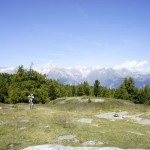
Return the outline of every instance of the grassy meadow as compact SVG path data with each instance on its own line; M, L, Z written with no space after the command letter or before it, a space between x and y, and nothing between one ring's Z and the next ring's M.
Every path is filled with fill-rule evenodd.
M150 107L143 105L137 105L127 101L120 100L106 99L103 101L94 101L99 98L90 98L90 102L88 97L77 97L65 98L65 97L54 100L47 104L36 104L33 109L29 109L29 104L0 104L0 150L19 150L31 146L42 144L58 144L70 146L85 146L83 143L87 141L95 141L95 144L91 146L101 147L117 147L126 149L129 148L137 148L150 149L150 125L143 125L135 122L134 120L127 118L120 120L113 121L109 119L99 118L94 116L103 113L110 112L114 112L127 111L130 115L142 113L141 117L144 119L150 119ZM72 135L75 137L71 139L60 139L60 137L65 135ZM85 119L90 119L93 121L90 123L80 122L79 120L84 118ZM85 145L90 146L92 145Z

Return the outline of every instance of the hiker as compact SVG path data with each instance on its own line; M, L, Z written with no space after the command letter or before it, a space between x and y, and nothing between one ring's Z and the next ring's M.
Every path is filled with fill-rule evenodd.
M34 102L33 104L34 95L32 94L31 94L28 96L30 107L30 109L33 109Z

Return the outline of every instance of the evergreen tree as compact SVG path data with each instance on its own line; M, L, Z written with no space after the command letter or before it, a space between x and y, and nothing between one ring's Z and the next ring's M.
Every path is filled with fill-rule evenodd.
M123 99L128 100L129 96L129 95L126 88L124 83L122 83L118 89L116 91L114 97L115 95L115 98L119 99Z
M76 94L76 86L74 84L72 87L72 96L75 96Z
M8 89L10 84L10 80L12 75L6 74L8 73L1 73L0 76L0 102L5 103L7 101L8 93Z
M148 105L150 105L150 87L148 85L144 87L144 91L143 95L145 96L145 102L144 103Z
M137 90L135 86L135 82L134 82L133 78L129 77L130 78L125 78L124 83L124 84L129 96L129 100L133 101L133 103L135 99L136 101L137 95Z
M94 87L94 96L97 97L99 92L100 82L97 80L95 80Z
M90 86L87 81L85 81L83 82L83 86L84 94L87 96L91 95L90 94Z
M99 90L99 94L97 94L101 97L110 97L110 93L111 93L110 89L106 88L108 87L100 86Z
M79 96L83 96L84 95L83 84L79 84L81 85L78 85L77 92L78 97Z
M146 86L139 90L139 93L136 103L143 104L143 103L149 105L150 105L150 88L147 84Z
M58 97L57 92L57 84L56 86L57 82L55 81L51 81L51 82L49 86L49 93L48 94L51 100L53 100L57 98Z

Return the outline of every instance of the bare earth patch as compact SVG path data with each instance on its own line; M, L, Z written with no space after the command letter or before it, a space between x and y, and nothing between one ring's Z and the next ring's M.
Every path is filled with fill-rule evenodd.
M94 119L87 118L83 118L77 121L80 121L78 122L87 123L92 123L92 120Z
M20 122L28 123L30 121L26 119L22 119L24 120L20 120Z
M83 118L79 120L78 121L78 122L87 123L91 124L92 126L99 127L97 124L92 124L93 119L87 118Z
M141 135L141 136L145 135L145 134L137 132L129 131L127 132L133 134L137 135Z
M130 118L136 121L137 123L145 125L150 125L150 120L141 118L140 116L144 114L135 114L137 115L127 116Z
M81 144L85 146L88 145L92 145L90 146L95 145L101 145L105 143L98 141L99 142L94 141L86 141Z
M70 140L75 142L79 142L79 141L76 137L75 135L62 135L64 136L59 136L57 140L58 141L64 140L68 140L69 141Z
M95 102L104 102L104 99L94 99Z

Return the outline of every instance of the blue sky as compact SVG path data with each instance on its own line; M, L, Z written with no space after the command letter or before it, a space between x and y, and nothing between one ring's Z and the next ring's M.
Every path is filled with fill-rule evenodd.
M114 67L115 65L124 64L124 62L136 62L135 66L145 61L144 65L150 66L150 0L0 0L0 67L16 66L23 65L28 68L33 61L35 67L40 67L49 62L53 62L64 67L72 66L81 66L94 67L98 66L105 67Z

